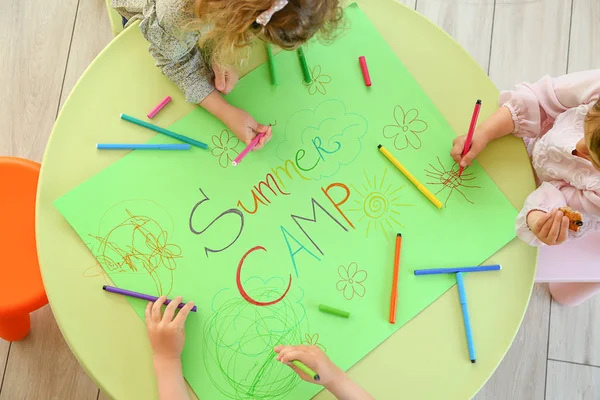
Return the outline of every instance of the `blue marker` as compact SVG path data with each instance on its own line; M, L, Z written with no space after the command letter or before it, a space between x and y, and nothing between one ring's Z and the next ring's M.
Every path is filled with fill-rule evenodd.
M468 312L466 295L463 278L462 272L456 273L456 278L459 295L459 298L462 310L463 317L466 335L469 354L470 359L472 363L476 363L476 359L474 346L469 316Z
M97 149L104 150L121 150L123 149L130 150L190 150L191 145L187 144L97 144Z
M181 141L185 143L188 143L194 146L206 149L208 148L208 145L204 143L188 137L176 133L153 124L143 121L131 116L125 114L121 114L120 118L124 120L132 123L171 137Z
M492 271L496 271L501 270L501 265L488 265L486 266L460 267L456 268L429 269L415 270L414 273L416 275L444 274L452 273L467 272L475 272Z

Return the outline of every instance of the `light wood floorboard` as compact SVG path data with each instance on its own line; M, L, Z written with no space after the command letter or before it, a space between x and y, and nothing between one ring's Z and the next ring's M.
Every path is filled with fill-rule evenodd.
M57 399L96 400L98 392L97 388L80 366L64 341L48 305L31 314L32 328L28 336L21 341L12 343L1 393L0 400Z
M417 4L417 11L425 16L442 28L464 47L487 73L489 64L492 27L494 16L494 1L473 1L419 0Z
M600 296L596 297L581 305L574 308L564 307L556 303L552 304L550 337L549 338L549 358L591 365L600 366Z
M546 74L559 75L566 73L571 9L571 0L545 0L541 1L523 0L497 0L496 5L491 48L491 56L489 74L500 90L509 89L520 81L536 81Z
M573 0L573 14L571 28L569 62L569 71L572 72L596 68L600 68L600 2L596 0Z
M0 155L13 155L40 161L56 115L77 7L78 0L43 1L29 0L0 0L0 28L0 47L2 54L0 61L0 118L3 122L2 137L0 144Z
M88 66L109 42L114 38L110 28L110 24L104 0L81 0L78 11L69 56L69 62L67 66L60 103L61 108L75 84Z
M548 329L549 320L550 298L546 285L535 285L530 303L521 327L509 351L494 374L476 396L474 400L498 400L511 399L544 400L546 373Z
M600 368L555 361L550 360L548 364L548 388L546 400L596 400L600 399Z

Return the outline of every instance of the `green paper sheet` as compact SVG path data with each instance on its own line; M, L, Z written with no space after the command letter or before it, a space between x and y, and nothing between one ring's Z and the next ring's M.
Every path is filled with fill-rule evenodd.
M235 168L230 161L245 147L217 120L199 107L171 127L173 131L210 143L209 151L194 148L187 152L133 152L61 198L55 204L96 257L100 265L117 286L154 295L182 296L197 303L198 313L191 313L186 324L187 340L183 354L184 375L201 399L308 399L321 388L301 381L288 367L274 361L273 347L278 344L314 344L343 369L348 369L436 299L455 283L451 276L414 277L414 269L478 265L513 238L516 211L477 163L460 177L448 153L455 133L357 6L346 9L350 29L329 47L312 42L305 51L314 81L305 85L296 52L281 52L276 58L280 86L271 86L268 65L264 64L243 78L227 100L251 113L257 120L273 124L273 138L261 151L251 153ZM376 148L381 143L445 204L437 210ZM396 325L388 324L395 238L398 231L403 237ZM365 55L375 84L366 88L358 63L359 55ZM348 319L318 312L319 303L351 312ZM133 299L129 301L142 319L145 302ZM173 139L158 135L151 142L174 143ZM122 121L123 136L137 127Z

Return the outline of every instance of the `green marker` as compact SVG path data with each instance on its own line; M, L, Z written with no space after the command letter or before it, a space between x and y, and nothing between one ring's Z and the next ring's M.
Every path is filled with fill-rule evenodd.
M319 304L319 310L323 312L339 316L345 318L349 318L350 314L350 313L321 304L320 306Z
M307 63L306 60L302 47L299 47L297 50L300 61L302 68L304 77L304 81L309 84L312 80L311 74Z
M294 360L290 362L303 372L311 377L316 381L320 381L320 376L314 371L308 367L303 363L302 362L297 360Z
M268 57L268 61L270 70L271 77L273 86L278 86L277 77L275 67L275 62L271 47L269 43L265 43L266 48Z

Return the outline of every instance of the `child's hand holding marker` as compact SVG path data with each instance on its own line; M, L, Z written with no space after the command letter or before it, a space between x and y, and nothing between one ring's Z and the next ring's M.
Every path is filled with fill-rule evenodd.
M272 134L271 126L258 123L249 113L244 110L229 104L219 93L215 91L208 96L201 104L204 108L222 121L240 141L247 145L250 144L254 137L260 133L266 133L253 150L261 149L271 138Z
M463 157L464 148L468 135L463 135L454 139L452 148L450 154L454 161L462 167L465 168L471 165L476 156L483 151L488 144L493 140L508 135L513 131L514 127L510 110L506 107L501 107L496 111L490 117L479 125L474 131L469 149Z
M288 365L305 381L322 385L340 400L371 400L374 398L366 392L363 388L350 379L348 375L336 365L316 346L286 346L280 345L273 348L277 355L276 359ZM318 380L303 371L306 368L300 368L292 363L295 361L299 361L317 374Z
M185 341L185 334L184 323L193 306L193 302L189 302L175 315L178 305L182 302L182 297L177 297L166 307L163 315L161 309L166 300L166 296L162 296L155 302L149 302L146 308L145 317L148 334L153 353L154 368L157 380L160 399L171 399L188 400L189 396L183 376L181 360L181 355Z

